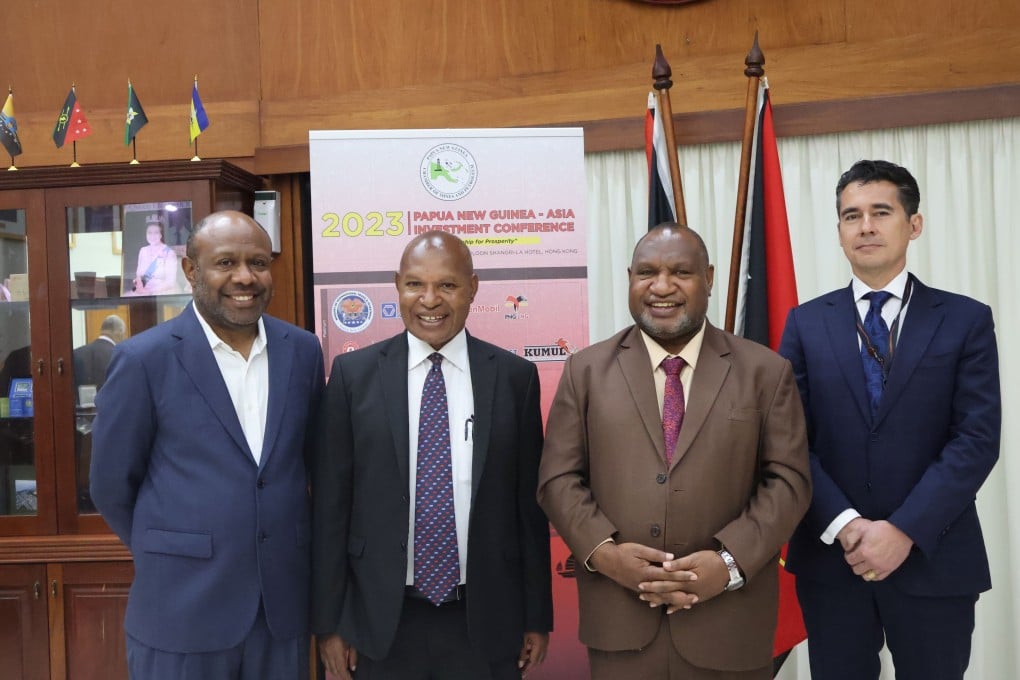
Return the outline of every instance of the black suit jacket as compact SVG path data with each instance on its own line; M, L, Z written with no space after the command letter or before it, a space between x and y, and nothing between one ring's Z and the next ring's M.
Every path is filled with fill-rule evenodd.
M103 338L98 338L91 342L74 350L73 357L76 385L95 385L98 390L105 382L107 370L111 360L115 346L113 342Z
M405 332L364 349L336 356L321 408L313 473L313 578L312 629L317 634L336 633L366 656L377 660L386 657L394 639L403 604L407 564L407 539L410 513L408 407L407 403L408 347ZM545 632L553 628L548 523L535 498L542 437L539 378L534 364L469 335L467 340L475 411L470 520L467 550L467 617L471 644L491 661L517 657L526 631Z

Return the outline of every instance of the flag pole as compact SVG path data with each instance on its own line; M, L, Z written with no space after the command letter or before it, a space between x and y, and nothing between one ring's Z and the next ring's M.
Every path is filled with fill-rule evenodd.
M671 68L664 56L660 44L656 44L656 55L652 70L653 86L657 93L659 113L662 117L663 127L667 144L667 156L672 184L676 221L679 225L687 227L687 220L677 150L669 89L673 86Z
M196 136L193 143L194 145L194 156L190 160L193 162L197 162L201 161L199 154L198 140L198 136ZM194 87L197 88L197 84L198 78L197 79L197 72L194 76ZM192 118L193 117L189 116L189 129ZM193 98L192 100L192 109L195 106Z
M10 155L10 164L7 170L10 171L17 171L18 169L15 164L14 157L13 155ZM9 84L9 88L8 92L9 98L13 94L12 85Z
M140 163L137 159L136 141L136 137L132 137L132 145L133 159L128 163L131 165L136 165Z
M744 73L748 80L736 206L732 245L724 329L729 332L733 332L735 327L736 307L742 256L747 201L754 128L757 111L757 104L759 80L764 74L765 59L758 42L758 31L756 30L752 47L745 59L745 68Z
M76 156L76 140L72 140L73 159L70 167L75 168L81 167L77 161Z

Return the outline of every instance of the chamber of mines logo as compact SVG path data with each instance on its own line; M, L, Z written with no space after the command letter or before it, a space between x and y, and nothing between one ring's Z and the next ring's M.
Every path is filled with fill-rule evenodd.
M336 297L332 305L332 318L336 326L341 330L348 333L359 333L365 330L370 324L373 318L373 306L371 300L363 292L351 290L342 293Z
M430 194L442 200L449 201L457 200L467 195L473 188L477 179L477 168L475 160L469 151L462 146L451 143L444 143L431 148L421 162L420 172L423 185Z

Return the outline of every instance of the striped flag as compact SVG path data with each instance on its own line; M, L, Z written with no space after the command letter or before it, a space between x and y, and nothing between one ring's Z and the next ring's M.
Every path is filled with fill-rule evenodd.
M209 125L209 120L199 94L196 75L194 82L191 99L190 134L190 143L194 143L197 138Z
M645 123L645 132L646 152L649 174L648 230L663 222L676 222L673 190L669 166L665 131L658 109L658 99L654 91L649 93Z
M0 142L12 158L22 153L22 148L20 140L17 133L17 123L15 117L14 110L13 93L9 90L9 94L0 114Z

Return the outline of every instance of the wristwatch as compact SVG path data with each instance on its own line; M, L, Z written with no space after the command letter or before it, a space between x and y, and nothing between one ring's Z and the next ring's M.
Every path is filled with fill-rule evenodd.
M745 584L745 580L739 569L738 565L730 552L724 548L717 551L720 556L723 560L729 572L729 581L723 590L727 592L741 588Z

